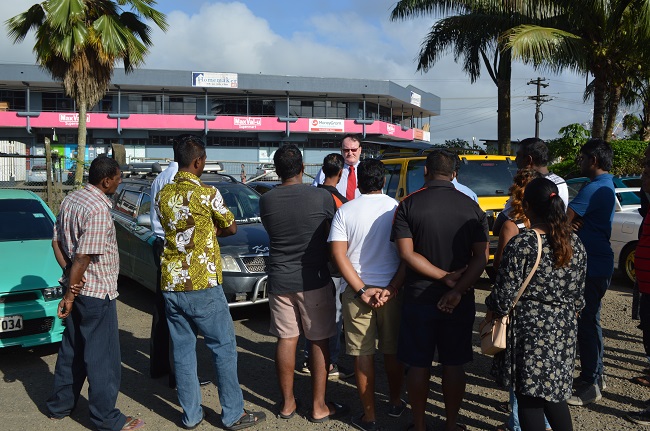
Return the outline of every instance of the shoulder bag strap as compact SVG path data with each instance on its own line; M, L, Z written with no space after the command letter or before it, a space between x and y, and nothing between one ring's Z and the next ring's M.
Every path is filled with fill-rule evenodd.
M537 269L541 259L542 247L542 242L540 234L536 230L532 229L536 233L537 239L537 246L538 244L537 257L535 263L532 269L523 283L514 300L510 310L514 309L518 301L525 290Z

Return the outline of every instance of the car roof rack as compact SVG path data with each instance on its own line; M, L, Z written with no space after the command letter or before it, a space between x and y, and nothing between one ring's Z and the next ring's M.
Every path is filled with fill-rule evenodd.
M434 148L420 149L404 149L399 152L386 152L381 155L380 159L391 159L395 158L412 157L425 156L433 151L442 149L459 155L486 155L487 153L483 150L471 149L456 147L432 147Z

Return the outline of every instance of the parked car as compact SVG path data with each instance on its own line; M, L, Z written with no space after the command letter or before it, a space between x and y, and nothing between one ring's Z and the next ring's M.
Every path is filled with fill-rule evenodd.
M634 255L638 239L639 230L643 222L643 219L639 212L640 204L629 204L623 203L632 201L635 196L640 192L640 188L631 188L616 188L616 208L612 224L612 231L610 239L610 243L614 254L614 262L615 268L621 270L629 282L633 284L635 280L634 261Z
M57 309L63 292L58 280L62 273L52 251L52 242L55 217L42 199L30 191L10 189L0 189L0 252L3 270L0 279L0 347L15 346L29 347L61 341L64 328L62 320L57 317Z
M45 165L33 165L27 173L26 178L26 183L35 184L41 184L47 182L47 169Z
M278 181L253 181L251 182L247 182L246 185L254 190L261 195L269 191L281 183Z
M275 170L275 165L272 163L263 163L258 165L255 176L256 180L267 181L278 181L279 178Z
M236 307L267 302L266 280L267 280L266 268L269 252L269 238L261 223L259 208L259 194L245 185L226 175L205 173L201 178L202 182L216 187L222 195L225 203L234 215L239 229L235 235L218 239L220 247L223 273L223 288L230 307ZM153 292L156 287L156 269L153 258L152 246L155 238L150 226L151 194L151 186L154 176L142 178L124 178L114 197L114 206L112 213L115 224L120 258L120 273L140 283Z
M566 180L569 193L569 201L573 200L583 186L584 187L590 180L586 177L578 177ZM640 187L640 176L628 176L622 177L614 176L613 179L614 187L619 188ZM634 193L626 193L621 196L622 201L621 205L640 205L640 192Z

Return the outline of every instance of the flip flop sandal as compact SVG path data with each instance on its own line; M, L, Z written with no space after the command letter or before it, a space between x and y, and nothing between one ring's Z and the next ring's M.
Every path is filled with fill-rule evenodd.
M292 418L296 415L297 411L300 407L300 400L296 397L295 400L296 408L289 414L284 414L281 412L282 406L282 402L279 407L278 412L276 415L277 418L282 419L288 420Z
M650 376L642 375L644 376L639 376L631 378L631 382L647 387L650 387Z
M266 416L264 412L250 412L244 409L244 414L239 420L229 427L225 428L229 430L234 431L250 427L258 424L266 419Z
M143 427L144 427L145 423L143 420L136 418L128 416L127 415L125 425L121 428L121 431L130 431L139 429Z
M327 402L334 407L334 412L329 415L322 418L317 418L319 419L313 417L313 412L310 411L306 418L309 421L313 423L323 423L328 421L331 419L335 419L339 418L348 414L350 410L349 406L341 404L334 402Z

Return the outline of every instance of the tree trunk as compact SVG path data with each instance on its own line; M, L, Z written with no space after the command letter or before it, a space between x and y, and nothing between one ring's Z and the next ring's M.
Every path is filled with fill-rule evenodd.
M74 186L75 190L82 188L85 162L86 135L87 129L86 117L87 109L86 103L81 101L76 101L79 109L78 134L78 141L77 156Z
M511 54L509 49L501 55L498 67L497 76L498 105L497 132L499 154L504 155L511 155L511 113L510 109L511 105Z
M650 100L644 100L643 102L644 104L641 119L640 139L647 142L650 141Z
M606 87L607 85L604 74L597 67L594 71L594 109L592 123L592 129L591 133L593 138L604 139L604 119L606 108Z
M46 161L46 201L50 208L53 208L52 183L52 160L51 151L50 138L45 136L44 142Z
M609 93L609 99L607 109L607 116L605 128L604 133L604 140L609 143L613 137L617 114L621 98L621 86L616 85L612 88Z

